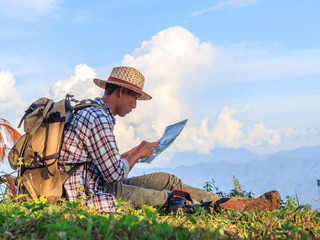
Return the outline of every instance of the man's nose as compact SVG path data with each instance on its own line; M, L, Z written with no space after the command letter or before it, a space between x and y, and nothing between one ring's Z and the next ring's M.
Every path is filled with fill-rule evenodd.
M135 100L133 105L132 108L135 109L137 104L137 101Z

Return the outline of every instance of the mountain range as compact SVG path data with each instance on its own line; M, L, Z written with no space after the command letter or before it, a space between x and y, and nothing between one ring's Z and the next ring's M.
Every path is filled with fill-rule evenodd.
M298 197L300 204L310 204L314 208L319 208L320 188L317 184L317 179L320 179L320 146L315 146L311 147L303 147L288 151L282 151L265 155L253 153L246 149L225 149L221 148L212 150L210 154L199 154L191 152L176 153L170 163L170 167L162 168L139 168L139 166L132 169L129 176L134 176L156 172L168 172L174 174L180 178L186 183L197 187L202 188L206 182L214 179L216 186L223 192L227 193L233 188L232 179L234 175L238 178L242 187L246 191L252 191L257 197L267 191L275 189L279 191L283 200L287 196L291 196Z

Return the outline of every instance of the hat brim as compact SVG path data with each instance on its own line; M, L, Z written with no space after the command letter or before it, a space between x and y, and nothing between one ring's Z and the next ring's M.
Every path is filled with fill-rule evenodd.
M115 82L108 80L109 81L98 79L99 78L94 78L93 81L96 85L103 89L105 89L106 85L106 83L108 83L116 85L127 88L135 92L140 94L140 97L136 100L149 100L153 98L148 94L145 92L141 90L131 86L123 83Z

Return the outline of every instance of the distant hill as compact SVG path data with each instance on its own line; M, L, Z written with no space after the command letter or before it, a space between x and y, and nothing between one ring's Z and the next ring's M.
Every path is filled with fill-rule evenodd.
M276 189L280 192L283 198L287 195L294 196L296 192L301 202L311 204L315 207L319 207L319 203L312 200L314 198L319 200L319 190L315 181L320 178L320 145L313 147L304 147L291 151L283 151L268 155L261 155L252 153L245 149L218 149L211 152L211 154L179 153L175 155L171 162L174 167L170 168L162 168L144 169L134 168L129 176L134 176L158 171L174 173L186 183L198 187L203 187L205 182L214 179L220 190L224 192L229 192L232 187L232 176L236 175L245 190L254 192L258 196L269 190ZM190 164L192 157L195 164ZM179 162L181 166L176 166ZM185 167L181 163L186 163Z
M301 147L294 150L288 151L281 151L274 154L272 154L272 156L283 157L303 158L313 159L315 158L319 158L320 156L320 146L313 146L311 147Z
M238 163L256 160L260 161L268 158L268 155L261 155L253 153L248 150L244 148L236 149L232 149L218 148L213 150L208 154L199 154L195 152L176 152L170 164L170 168L174 168L180 166L190 166L199 163L203 162L212 163L225 162Z

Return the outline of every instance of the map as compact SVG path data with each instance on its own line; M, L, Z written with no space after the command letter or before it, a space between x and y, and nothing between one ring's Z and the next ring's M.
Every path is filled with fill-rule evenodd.
M150 157L146 157L138 160L139 163L151 163L154 159L157 156L171 145L179 135L185 126L187 122L188 118L184 120L179 122L171 125L167 126L162 137L160 139L160 144L159 142L160 147L158 148L153 148L153 155Z

